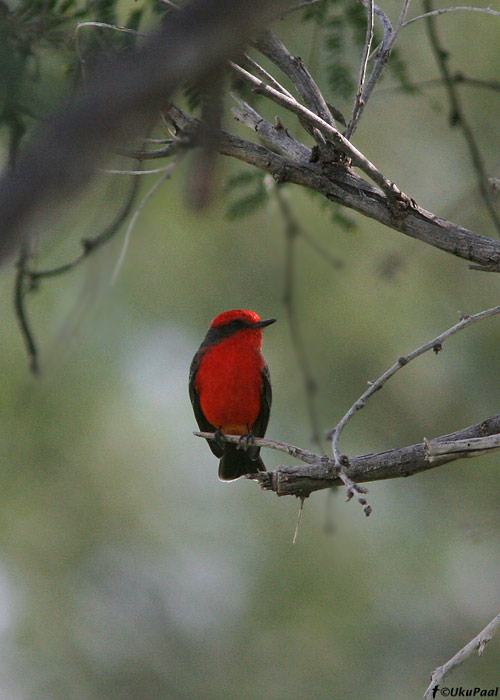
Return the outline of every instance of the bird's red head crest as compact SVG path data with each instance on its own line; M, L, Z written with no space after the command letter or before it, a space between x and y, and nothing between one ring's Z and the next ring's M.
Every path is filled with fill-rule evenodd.
M231 322L231 321L240 320L248 324L253 324L257 323L261 320L258 314L252 311L246 310L229 310L218 315L212 322L210 326L212 328L223 326Z

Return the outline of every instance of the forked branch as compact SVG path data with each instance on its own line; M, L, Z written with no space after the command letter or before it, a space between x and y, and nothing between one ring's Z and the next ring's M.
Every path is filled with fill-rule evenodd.
M259 482L263 489L273 491L279 496L289 496L306 497L315 491L342 485L343 481L336 472L335 461L330 457L313 453L288 443L266 439L255 438L255 445L265 448L280 451L302 461L303 465L289 466L281 466L272 471L249 475L249 479ZM349 466L344 469L346 475L357 484L410 476L451 462L461 458L460 454L449 454L441 456L431 462L426 455L426 442L415 444L379 453L373 453L349 458ZM446 444L458 440L467 440L478 437L500 434L500 413L481 422L450 434L436 438L433 442ZM214 433L196 433L194 435L207 439L214 439ZM237 443L242 436L226 436L225 440ZM476 452L475 456L486 453L484 452Z
M271 147L270 149L224 131L218 133L214 146L219 153L235 158L271 174L277 182L289 182L316 191L328 199L343 205L404 234L451 254L474 263L475 268L488 271L500 271L500 241L476 233L454 223L440 218L413 202L403 217L396 215L392 204L382 191L366 181L353 171L339 164L319 162L313 162L311 151L301 144L297 147L293 145L285 130L281 144L277 141L276 128L267 128L270 124L253 110L251 127L254 132L266 128L266 141ZM191 139L203 128L202 124L172 103L165 110L165 115L180 132L185 132ZM286 142L295 153L280 146ZM287 155L282 156L276 150Z

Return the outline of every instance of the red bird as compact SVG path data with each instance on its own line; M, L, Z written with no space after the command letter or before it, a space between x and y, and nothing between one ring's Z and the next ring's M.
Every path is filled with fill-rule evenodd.
M255 312L244 310L231 310L221 314L213 320L205 337L191 364L189 382L189 392L196 419L201 431L216 433L216 439L207 441L212 452L220 459L218 476L222 480L233 480L245 474L266 470L259 454L260 448L251 445L251 437L264 437L269 418L272 398L269 370L261 353L262 328L274 323L276 319L262 320ZM242 436L241 444L227 443L223 441L224 434Z

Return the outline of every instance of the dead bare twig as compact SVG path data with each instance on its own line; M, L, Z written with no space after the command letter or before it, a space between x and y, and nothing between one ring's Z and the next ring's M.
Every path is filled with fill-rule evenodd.
M474 169L480 194L489 215L498 233L500 234L500 217L495 208L488 183L488 177L480 150L474 132L465 115L458 90L449 66L449 53L445 50L439 37L436 25L436 18L433 12L432 0L424 0L424 8L426 12L425 19L429 41L445 87L448 99L450 112L449 119L451 126L456 126L461 130L469 151L470 158Z
M451 672L477 651L478 655L481 656L485 647L493 637L500 629L500 612L483 630L444 664L434 669L431 675L431 682L424 695L424 700L430 700L435 697L436 691L441 681Z
M448 338L475 323L500 313L500 306L496 306L473 315L463 315L460 321L450 328L406 355L400 356L396 362L377 379L369 384L368 389L358 398L328 435L332 443L332 450L336 467L340 468L346 459L341 453L339 445L340 436L347 425L354 415L366 405L367 400L383 387L391 377L416 358L431 350L438 354L442 349L442 345Z

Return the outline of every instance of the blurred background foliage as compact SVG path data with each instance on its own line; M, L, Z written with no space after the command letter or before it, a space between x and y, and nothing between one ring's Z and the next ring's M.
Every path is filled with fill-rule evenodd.
M155 194L138 219L116 283L110 284L123 244L123 232L70 275L44 281L28 301L29 315L40 346L42 374L32 379L13 312L14 265L2 269L0 403L0 697L8 699L94 700L263 699L323 700L364 697L402 700L422 696L432 668L450 657L499 611L498 456L457 462L406 480L370 484L371 517L366 519L355 503L346 504L343 489L308 499L297 544L292 545L298 502L261 492L253 482L219 483L216 462L204 442L192 436L195 424L187 394L188 365L212 318L228 308L249 308L280 321L265 333L264 348L273 378L274 402L268 436L313 448L302 373L295 354L283 304L286 240L274 184L236 162L218 159L216 196L210 208L196 215L186 205L195 159L189 156ZM322 431L332 427L360 393L398 357L454 324L460 311L472 313L498 303L498 276L470 271L465 263L289 186L280 188L302 228L324 249L322 255L300 234L295 241L294 314L317 390L314 398ZM490 236L494 232L482 206L462 134L449 126L447 103L440 85L420 85L438 76L421 21L402 31L396 60L368 106L354 142L382 171L428 210ZM400 372L351 424L342 439L345 453L358 454L400 446L470 425L499 411L498 319L491 319L451 339L438 356L428 354ZM73 32L79 20L130 24L144 32L161 20L162 2L40 2L1 2L1 131L4 159L12 158L24 132L46 116L79 75ZM276 31L293 52L302 56L334 105L348 114L358 72L362 14L352 0L338 0L276 22ZM73 258L83 237L95 235L110 221L126 195L128 176L104 175L39 232L36 264L47 267ZM455 12L437 19L453 70L486 80L497 80L500 49L497 18ZM459 89L491 176L499 176L498 93L464 85ZM481 659L472 658L451 676L447 686L499 686L500 642L496 638ZM84 52L110 51L106 32L85 28ZM284 463L280 455L265 451L268 468ZM390 0L383 7L395 19L400 4ZM226 127L253 138L227 116ZM286 116L285 125L302 138L301 129ZM153 182L144 175L141 193ZM258 103L272 117L275 108Z

